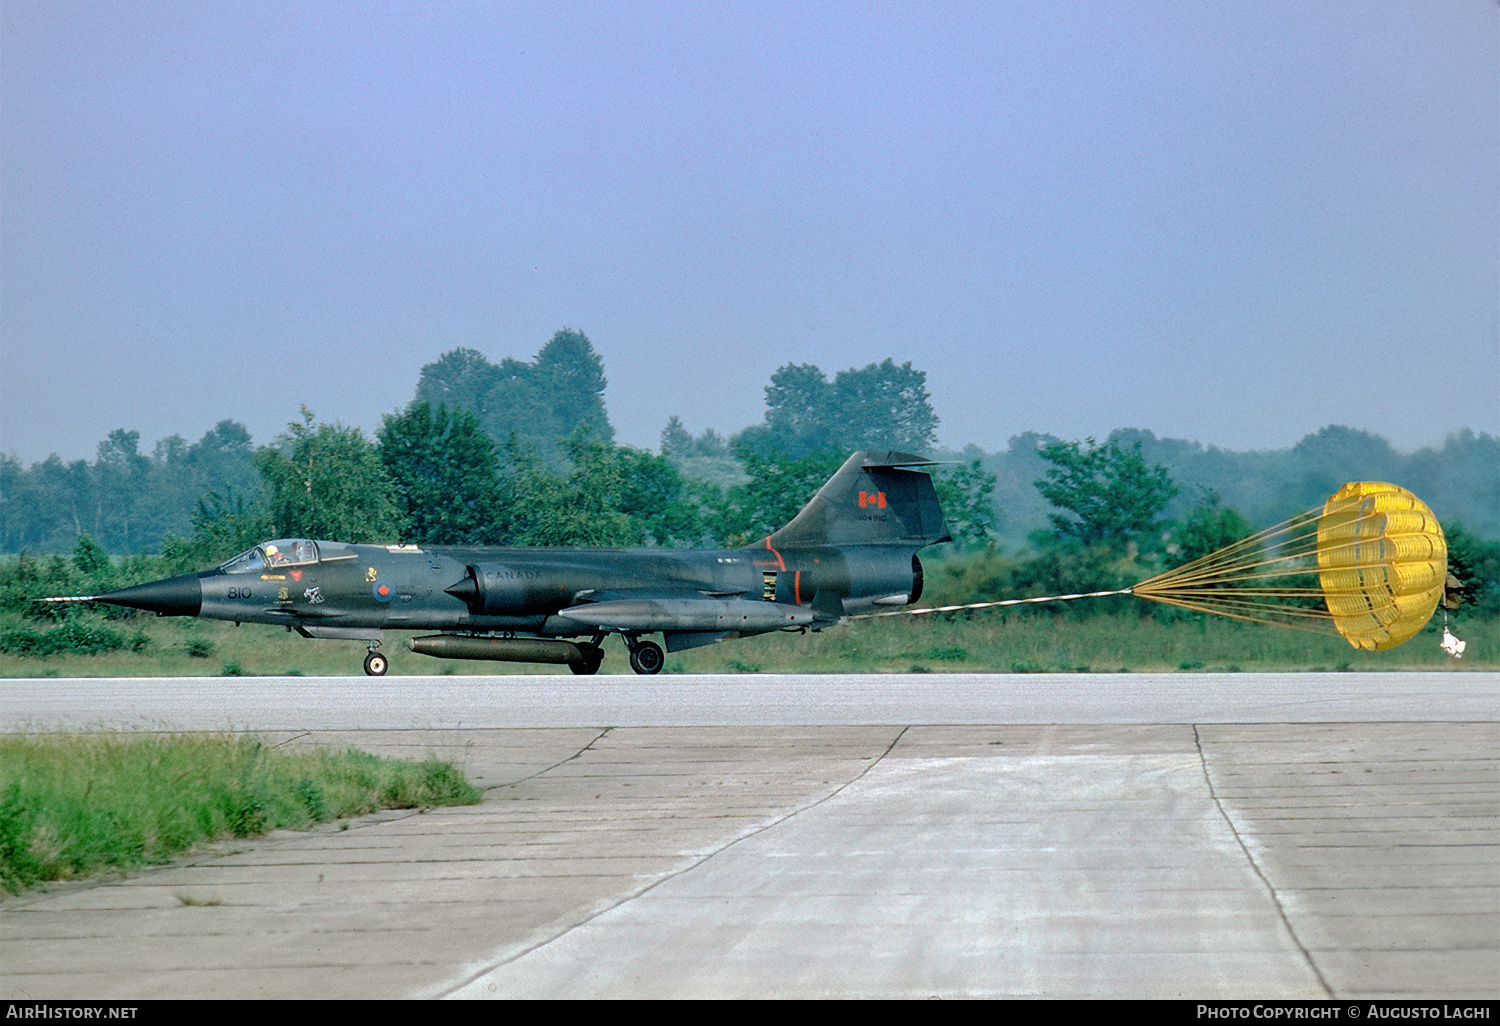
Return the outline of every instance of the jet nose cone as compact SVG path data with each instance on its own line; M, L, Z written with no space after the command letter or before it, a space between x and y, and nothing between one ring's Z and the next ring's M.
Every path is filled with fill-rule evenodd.
M202 592L199 575L194 572L170 578L117 590L97 597L97 601L155 612L164 616L196 616L200 613L202 604Z

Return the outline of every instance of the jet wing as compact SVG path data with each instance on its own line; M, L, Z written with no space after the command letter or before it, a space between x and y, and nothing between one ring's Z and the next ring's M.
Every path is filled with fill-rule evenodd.
M614 631L715 632L726 631L763 632L792 627L811 626L815 619L814 611L799 606L706 593L644 593L615 592L600 596L602 600L593 600L598 593L588 595L586 601L562 609L554 616L565 625Z

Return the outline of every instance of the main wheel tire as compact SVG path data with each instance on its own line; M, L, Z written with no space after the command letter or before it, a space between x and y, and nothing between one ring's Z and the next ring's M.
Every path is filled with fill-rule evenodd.
M662 648L653 642L647 641L642 641L633 646L630 652L630 665L637 674L649 675L658 673L662 670L664 663L664 654Z
M602 648L592 645L579 645L580 649L585 653L585 661L568 664L571 671L578 675L592 675L597 673L602 664L604 653Z
M367 655L364 661L364 670L367 675L374 676L382 676L386 674L389 664L388 658L379 652L371 651Z

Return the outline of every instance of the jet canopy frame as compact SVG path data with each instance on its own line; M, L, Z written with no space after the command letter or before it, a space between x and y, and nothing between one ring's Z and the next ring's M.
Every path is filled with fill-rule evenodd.
M308 539L275 539L255 546L233 557L220 565L218 569L225 574L260 572L278 568L310 565L319 562L318 544Z

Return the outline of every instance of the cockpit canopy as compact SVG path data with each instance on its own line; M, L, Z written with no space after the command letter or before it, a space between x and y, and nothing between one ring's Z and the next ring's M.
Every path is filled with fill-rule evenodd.
M305 539L279 539L261 544L241 553L220 565L219 570L224 573L235 573L258 572L281 567L306 565L318 562L318 549L313 541Z

